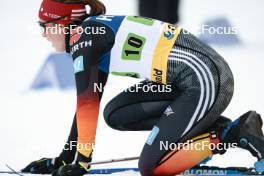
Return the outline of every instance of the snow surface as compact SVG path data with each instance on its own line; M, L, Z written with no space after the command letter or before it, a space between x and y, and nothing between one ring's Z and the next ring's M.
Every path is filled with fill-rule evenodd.
M71 90L63 91L57 89L38 91L27 90L45 60L47 55L52 51L49 43L45 41L37 31L38 27L35 23L40 0L28 1L15 0L11 1L2 1L0 9L1 29L0 57L2 62L0 66L1 91L0 108L0 170L7 170L4 163L7 163L16 169L22 168L31 161L44 157L54 157L60 152L68 135L75 109L75 92ZM256 110L264 116L264 85L263 81L264 69L264 35L263 31L264 23L261 19L264 15L263 9L264 1L258 0L220 0L183 0L181 4L181 25L188 30L195 33L205 20L221 16L227 17L233 25L239 29L239 35L243 45L236 46L212 46L226 59L234 73L235 81L235 93L231 103L223 114L233 119L251 109ZM104 105L115 95L130 85L140 80L110 76L102 102L96 141L96 149L94 153L94 161L135 156L138 156L149 132L122 132L111 129L104 123L102 112ZM231 166L253 166L255 160L248 152L237 149L229 150L224 156L214 156L213 160L209 162L210 165ZM133 15L137 14L137 0L103 0L108 8L108 14L120 14ZM137 167L137 162L128 162L109 165L104 165L99 167Z

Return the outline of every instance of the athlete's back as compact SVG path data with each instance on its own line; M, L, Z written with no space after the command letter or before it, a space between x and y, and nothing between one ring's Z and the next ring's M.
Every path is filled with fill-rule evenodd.
M100 70L107 73L111 73L115 75L136 77L137 78L145 78L156 82L165 84L169 83L174 79L176 75L172 75L168 72L169 56L175 49L187 52L191 52L196 55L205 56L210 59L212 67L216 65L220 67L225 67L225 62L223 58L209 46L199 41L196 37L177 26L153 19L135 16L110 16L103 15L99 16L95 16L85 19L81 26L84 33L78 42L71 47L72 54L79 50L81 42L83 42L92 47L96 51L91 51L91 54L97 57L89 56L98 61ZM76 36L72 36L72 40L76 39Z
M95 16L86 19L82 24L82 28L97 28L97 33L91 34L90 37L93 43L93 46L98 48L102 46L99 41L105 40L103 45L109 44L107 48L109 49L98 58L99 64L99 68L104 71L117 75L131 76L135 77L146 78L155 81L155 82L166 83L167 59L181 29L172 25L156 20L147 18L132 16ZM72 54L77 51L76 46L72 46ZM84 37L86 41L89 37ZM88 34L82 34L86 36Z

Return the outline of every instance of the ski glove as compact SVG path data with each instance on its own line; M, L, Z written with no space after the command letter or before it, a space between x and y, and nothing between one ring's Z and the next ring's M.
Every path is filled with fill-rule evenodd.
M39 160L35 161L34 161L27 166L23 169L20 171L25 173L42 174L50 174L55 170L64 165L65 165L65 162L61 159L58 157L54 158L43 158Z
M90 166L86 167L82 164L79 162L74 163L76 164L70 164L63 166L62 166L58 169L53 172L52 175L53 176L81 176L88 173L88 172L90 168Z

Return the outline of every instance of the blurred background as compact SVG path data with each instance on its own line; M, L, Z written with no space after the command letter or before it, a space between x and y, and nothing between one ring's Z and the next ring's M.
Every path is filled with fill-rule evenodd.
M0 57L1 61L0 68L1 72L0 76L1 80L0 93L0 170L6 170L4 164L8 163L15 168L20 169L29 162L42 157L54 157L59 154L68 135L75 110L76 99L72 76L65 68L71 69L71 60L66 56L54 52L50 44L42 37L37 22L37 15L41 0L22 1L14 0L12 1L3 1L0 8L1 28ZM202 40L210 45L224 57L233 71L235 79L235 93L232 101L224 113L224 115L234 119L248 110L256 110L264 116L264 78L264 35L263 31L264 25L264 1L260 0L198 0L183 0L179 2L178 13L172 10L172 16L176 14L177 18L176 23L191 32ZM110 76L101 105L94 160L98 160L123 157L138 156L149 133L145 132L120 132L107 127L103 120L102 111L106 103L117 94L127 87L139 81L131 78L127 78ZM232 149L223 156L215 156L213 160L208 163L212 165L229 166L253 166L255 159L251 157L249 153L238 149ZM116 15L138 15L144 8L149 8L133 0L102 0L107 8L107 14ZM211 34L210 30L203 30L210 28L225 27L229 33L225 35ZM136 166L136 162L122 164L129 167ZM161 10L161 5L156 9L150 11L155 13ZM158 0L163 3L171 3L166 1ZM153 6L150 1L149 6Z

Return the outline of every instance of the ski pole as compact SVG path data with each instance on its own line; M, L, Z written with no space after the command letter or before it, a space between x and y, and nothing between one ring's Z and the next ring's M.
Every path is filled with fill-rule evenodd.
M95 165L104 164L118 162L123 162L128 161L137 160L140 158L138 157L129 157L125 158L113 159L101 161L91 162L89 162L88 165ZM5 165L12 171L0 171L0 173L3 173L16 174L20 176L24 176L21 174L22 172L14 170L14 169L7 164ZM96 170L92 170L93 172L96 171L96 173L99 172L107 172L107 169L98 169ZM137 168L125 168L123 170L134 170ZM111 171L113 172L116 170Z
M128 158L124 158L114 159L101 161L91 162L87 164L90 165L95 165L104 164L118 162L123 162L128 161L137 160L140 158L138 157L126 157Z

